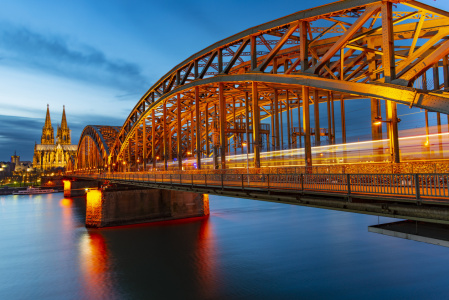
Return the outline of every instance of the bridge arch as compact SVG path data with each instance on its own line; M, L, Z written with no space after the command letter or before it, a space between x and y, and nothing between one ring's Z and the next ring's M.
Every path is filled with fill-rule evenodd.
M414 1L403 1L395 7L391 4L398 1L349 0L337 2L303 11L248 29L205 48L174 67L151 87L138 102L129 115L117 136L111 155L113 161L133 162L135 168L144 167L147 161L166 160L175 158L179 161L191 155L209 157L213 151L230 152L227 141L232 139L234 147L248 142L256 153L265 143L277 150L282 149L279 140L283 138L282 130L288 131L288 148L294 143L290 137L296 133L298 147L303 139L307 150L310 146L310 137L315 130L315 140L319 141L322 129L319 124L310 125L304 108L312 104L315 115L319 116L318 103L339 101L344 109L344 100L364 98L371 100L373 123L379 115L379 99L387 100L389 113L388 117L390 135L397 138L396 102L447 114L449 110L449 97L445 90L449 87L447 56L449 52L449 13ZM284 113L290 118L294 107L303 112L296 132L291 123L285 129L279 122ZM260 136L260 120L269 119L271 123L265 141ZM325 136L335 141L335 125L329 122ZM391 152L398 156L398 146L393 143ZM439 77L442 70L445 75L442 81ZM427 72L433 67L433 77ZM250 134L240 132L250 128ZM429 82L435 83L429 89ZM380 138L373 133L373 139Z
M119 126L88 125L83 130L79 141L76 156L73 164L75 170L94 170L107 168L109 163L110 151L111 148L114 143L120 128Z

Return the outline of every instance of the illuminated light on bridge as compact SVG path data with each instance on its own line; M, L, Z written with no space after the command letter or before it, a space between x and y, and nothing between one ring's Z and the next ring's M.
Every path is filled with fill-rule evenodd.
M210 215L209 198L209 194L205 194L203 195L204 209L204 215L208 216Z
M63 180L64 196L66 197L70 196L71 185L71 181L66 179L67 180Z
M98 227L98 224L101 224L102 220L102 196L103 198L102 190L96 189L89 189L86 195L86 226L94 227Z
M346 164L369 163L384 163L390 161L389 144L389 139L381 139L383 140L357 142L351 143L320 146L311 148L311 153L316 165ZM406 162L415 162L421 160L428 160L449 159L449 155L443 151L449 149L449 143L444 143L440 144L439 138L449 139L449 133L423 135L398 138L401 146L401 161ZM261 167L294 166L305 166L304 157L305 153L303 148L265 152L261 153ZM246 154L231 155L227 156L228 168L246 168L247 161L247 157L252 160L254 157L254 153ZM186 158L183 165L186 170L191 169L196 169L196 159L192 158L188 159ZM203 169L213 169L213 158L203 158L202 163ZM172 170L177 168L177 161L168 162L168 169ZM162 169L164 164L158 162L155 167ZM428 141L432 141L432 146L424 148L422 146L429 146ZM249 166L253 166L251 161Z

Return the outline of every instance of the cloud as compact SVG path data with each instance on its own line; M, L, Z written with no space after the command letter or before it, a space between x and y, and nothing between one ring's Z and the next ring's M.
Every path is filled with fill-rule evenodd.
M39 142L43 123L43 121L39 119L0 115L0 161L4 161L15 152L14 150L26 160L31 160L33 153L34 141Z
M31 68L61 76L116 88L120 89L127 93L135 93L140 94L144 92L148 86L148 81L137 64L130 62L117 59L112 59L108 57L101 51L93 47L74 42L67 38L61 36L38 33L24 27L19 27L9 24L2 23L0 27L0 62L4 64L20 65L26 67Z

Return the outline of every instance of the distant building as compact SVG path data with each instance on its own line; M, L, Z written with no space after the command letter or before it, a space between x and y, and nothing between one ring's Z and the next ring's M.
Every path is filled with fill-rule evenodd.
M63 106L63 111L61 125L57 127L56 144L54 137L54 130L51 124L49 108L47 104L47 111L45 123L42 130L41 144L36 144L34 149L33 166L35 169L39 169L44 171L56 168L65 168L70 157L76 153L77 149L77 145L71 145L71 132L67 124L65 110L65 106Z
M17 156L16 154L16 150L13 156L11 156L11 163L16 164L14 165L18 165L20 162L20 156Z
M11 176L14 170L14 167L16 165L10 162L0 162L0 179Z
M17 172L34 171L31 161L21 161L21 162L15 165L15 167L14 171Z

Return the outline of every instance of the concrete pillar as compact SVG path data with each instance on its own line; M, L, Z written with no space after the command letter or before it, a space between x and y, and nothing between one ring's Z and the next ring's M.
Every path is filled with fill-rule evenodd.
M82 180L77 180L75 181L67 179L63 179L64 191L64 197L75 197L84 196L87 192L87 190L93 188L97 189L98 187L98 182L96 181Z
M176 191L157 189L120 190L100 189L88 190L86 204L86 227L99 228L113 226L133 224L193 217L197 217L209 215L209 206L208 195L199 194L190 192Z

